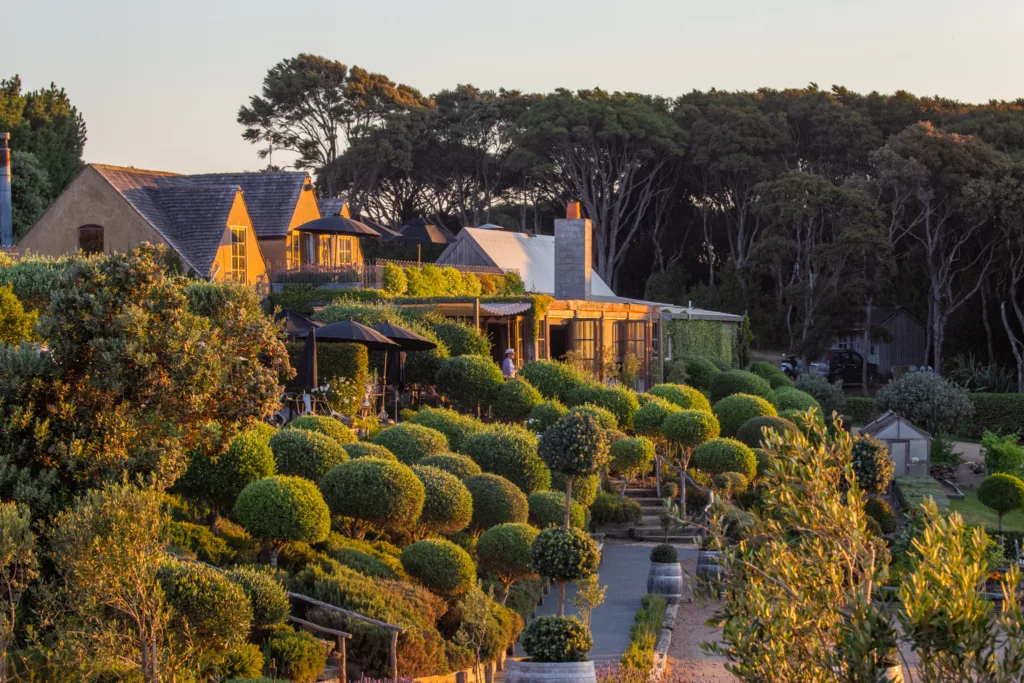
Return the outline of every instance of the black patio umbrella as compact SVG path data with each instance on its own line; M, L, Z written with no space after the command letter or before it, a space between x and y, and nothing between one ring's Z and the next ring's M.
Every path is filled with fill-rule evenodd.
M306 330L306 339L299 359L295 381L297 386L306 393L319 386L318 379L316 344L317 337L316 326Z
M437 344L422 336L410 330L398 326L391 323L385 323L376 325L371 328L399 345L402 351L416 351L429 350L437 348Z
M379 233L380 238L385 241L394 239L401 238L402 234L398 231L364 218L362 221L363 224Z
M339 215L329 215L298 226L296 230L309 233L328 234L340 234L364 237L380 237L380 233L358 221Z
M447 230L434 225L428 224L422 219L415 219L398 229L404 242L417 244L418 261L421 261L421 248L423 244L450 244L456 240Z
M289 309L284 309L275 315L275 320L285 322L285 331L287 335L297 337L305 336L310 330L323 325L303 315L295 312Z
M371 328L361 324L350 318L345 320L320 326L311 331L321 341L333 342L333 341L359 344L365 346L368 350L377 351L400 350L400 345Z

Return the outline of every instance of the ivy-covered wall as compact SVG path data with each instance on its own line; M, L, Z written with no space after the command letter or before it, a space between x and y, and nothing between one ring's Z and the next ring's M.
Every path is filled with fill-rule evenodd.
M736 363L737 324L733 322L677 319L665 321L666 345L671 337L672 360L677 360L688 355L715 357L731 365Z

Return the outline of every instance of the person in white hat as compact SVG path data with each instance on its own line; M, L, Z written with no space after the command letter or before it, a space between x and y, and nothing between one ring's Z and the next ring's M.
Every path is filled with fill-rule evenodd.
M508 348L505 353L505 357L502 363L502 373L506 379L514 379L516 374L515 352L512 348Z

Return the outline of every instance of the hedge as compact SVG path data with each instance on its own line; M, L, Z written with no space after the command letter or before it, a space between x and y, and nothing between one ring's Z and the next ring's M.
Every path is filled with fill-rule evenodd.
M384 528L400 528L410 525L418 520L423 510L425 498L425 487L413 470L401 463L370 458L359 458L336 466L324 476L320 483L320 488L327 504L333 514L362 520Z
M321 385L330 384L332 391L329 398L333 408L344 415L356 415L361 408L366 386L369 379L369 361L366 347L358 344L336 343L317 343L317 370L318 380ZM304 342L291 342L286 344L290 362L293 368L297 369ZM291 389L298 389L293 380L287 385Z
M707 412L696 410L679 410L668 415L663 422L661 433L664 438L685 448L693 448L720 435L720 425L716 416Z
M609 447L605 431L594 418L586 414L580 415L569 414L547 430L541 437L539 443L539 454L549 468L571 475L591 474L597 471L607 463Z
M674 362L676 366L680 366L685 377L680 378L691 385L703 391L709 391L711 386L712 381L721 371L716 365L706 358L698 356L685 356Z
M318 432L332 438L340 444L345 445L356 441L356 437L348 427L338 420L328 416L312 415L305 415L293 420L287 427L294 429L301 429Z
M644 475L652 469L655 456L655 445L649 438L641 437L623 439L612 444L610 448L610 468L614 471L632 478Z
M637 502L628 497L602 492L597 495L596 499L590 509L591 517L595 530L599 529L601 525L612 524L638 524L642 517L642 508Z
M436 430L444 434L448 441L450 451L460 452L466 438L485 429L486 425L480 421L472 417L447 408L438 408L424 407L409 418L409 422Z
M176 561L161 568L157 575L169 606L173 608L175 630L188 630L201 649L221 650L244 641L250 630L253 618L252 608L244 590L216 569L196 563Z
M411 544L404 549L400 557L403 567L408 574L418 580L431 590L447 597L462 595L473 586L476 579L476 566L467 552L452 542L441 539L427 539Z
M184 555L190 555L203 562L215 565L219 565L228 560L232 554L224 540L214 535L208 527L183 521L175 521L171 520L166 527L166 537L173 550Z
M773 400L773 404L780 414L789 410L796 410L804 412L813 408L817 410L820 415L824 415L821 405L813 395L795 388L787 388L776 389Z
M737 430L735 438L751 448L760 448L764 434L764 429L772 429L780 435L800 433L797 427L790 421L780 417L772 416L757 416L748 420Z
M343 445L343 447L350 458L358 458L369 457L386 460L397 461L397 457L388 449L380 445L368 442L356 442Z
M718 438L701 444L693 452L693 464L696 468L712 474L720 474L726 472L738 472L744 475L749 480L755 477L757 469L756 457L751 449L740 442L730 438Z
M706 412L711 412L711 405L706 396L693 387L681 384L659 384L652 387L648 393L663 399L684 409L702 410Z
M541 531L531 549L531 566L536 573L558 581L568 581L573 582L591 575L597 570L600 560L600 552L596 543L587 533L575 528L566 529L558 527L550 527Z
M300 477L276 475L251 483L240 493L232 511L232 517L254 536L276 542L288 541L319 542L328 536L330 523L330 512L320 492L313 483Z
M477 330L474 326L451 320L445 320L441 323L432 324L431 328L435 334L448 348L451 356L468 355L478 355L487 356L490 352L490 342L487 336Z
M468 526L472 515L472 496L459 477L435 467L421 465L417 465L412 468L425 487L425 499L418 523L432 533L447 535L460 531Z
M197 496L216 508L232 506L239 493L249 484L277 473L275 458L262 429L252 428L236 435L222 454L210 453L203 449L193 453L186 471L176 487L190 495Z
M278 676L297 682L314 682L323 670L326 662L323 645L313 636L303 631L275 634L262 645L265 661L276 661Z
M530 549L539 532L536 528L528 524L518 523L509 523L492 527L482 534L476 546L476 552L481 568L494 573L502 582L506 589L512 582L535 575L532 570Z
M640 405L635 391L624 387L607 387L595 384L589 384L570 391L566 399L567 405L574 406L585 404L592 404L608 411L615 416L618 428L627 429L631 427L634 415L639 409Z
M918 476L905 475L893 477L894 490L901 505L905 512L909 514L916 514L924 501L929 497L933 498L940 512L947 512L950 508L949 501L939 483L930 476Z
M499 524L510 523L525 523L528 519L528 505L526 495L509 480L494 474L481 474L466 478L463 482L472 495L473 503L473 513L470 524L470 528L482 531Z
M969 399L974 407L974 413L971 419L965 424L961 426L960 435L972 438L980 438L986 430L1000 435L1014 433L1024 436L1024 394L1019 393L1009 394L998 394L974 393L969 395Z
M375 290L338 289L334 288L319 288L314 285L289 284L279 290L268 295L269 303L275 308L288 309L308 316L314 313L312 303L320 302L329 304L339 302L362 302L377 303L385 300L381 293ZM318 351L323 347L318 344Z
M543 616L531 621L523 633L521 641L525 652L536 662L574 662L585 661L587 653L593 648L593 639L589 630L576 617Z
M491 398L492 415L498 420L508 422L521 422L527 419L535 407L545 402L542 395L524 379L506 381L496 387Z
M581 372L568 364L555 361L548 361L540 360L527 362L520 370L519 375L540 391L545 398L558 400L566 404L570 392L579 387L587 384L591 381Z
M436 375L437 390L457 406L465 410L475 410L480 406L486 406L504 379L500 369L490 357L474 355L452 356L442 361Z
M668 414L682 410L679 406L662 398L652 396L651 400L642 405L634 416L633 426L634 432L640 435L657 438L661 438L662 426Z
M253 615L252 624L254 630L276 626L284 623L290 612L290 603L284 588L275 578L271 572L255 566L240 566L227 573L227 578L241 587L249 600Z
M383 446L393 452L400 462L408 465L415 464L424 457L449 452L449 443L444 434L436 430L414 423L404 423L384 429L372 439L372 443Z
M323 433L302 429L282 429L270 439L269 444L274 455L278 473L286 475L300 476L313 481L317 481L336 465L348 460L349 456L341 444Z
M843 416L844 423L851 425L863 426L868 424L878 416L874 398L870 397L852 396L848 396Z

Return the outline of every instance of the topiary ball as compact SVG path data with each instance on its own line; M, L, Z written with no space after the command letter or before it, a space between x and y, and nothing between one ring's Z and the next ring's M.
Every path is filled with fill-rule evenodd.
M769 416L776 417L777 412L770 402L758 396L736 393L728 396L715 403L713 411L718 420L721 427L721 434L728 437L734 437L742 425L752 418Z
M650 394L663 399L683 409L702 410L707 412L711 412L711 406L709 401L699 390L692 387L680 384L660 384L654 386L649 390Z
M275 578L271 572L255 566L240 566L226 573L227 578L241 587L249 600L252 611L252 625L254 630L269 628L283 624L290 612L290 602L284 588Z
M697 388L702 391L709 391L714 377L723 372L714 363L706 358L698 356L687 356L676 362L682 363L682 368L686 376L686 381L692 386Z
M449 358L442 361L436 375L436 383L438 391L463 410L476 410L479 405L486 405L493 393L505 381L501 371L491 358L477 355L463 355Z
M388 449L380 445L368 442L353 442L355 443L346 444L344 448L349 457L354 459L357 458L369 457L386 460L397 461L397 457Z
M544 616L530 621L522 635L521 641L524 650L534 662L548 663L585 661L587 654L593 647L593 640L590 632L583 623L574 617Z
M633 423L634 432L640 435L657 438L662 437L662 426L669 414L683 410L679 406L662 398L652 396L651 400L642 405L634 416Z
M537 434L542 434L545 430L567 414L568 410L565 405L556 400L549 400L541 403L534 407L526 421L526 427Z
M541 360L527 362L521 369L518 374L536 388L546 399L556 399L567 404L568 393L578 387L589 383L588 379L578 370L568 364L555 361L548 361Z
M244 591L217 569L196 563L176 561L161 568L157 574L167 603L173 610L173 621L176 629L187 630L195 637L214 649L224 649L244 641L250 630L253 616L250 604Z
M749 488L749 478L738 472L725 472L715 476L713 480L713 488L728 498L743 493Z
M737 472L744 475L748 480L753 478L756 474L756 459L752 450L744 444L731 438L716 438L696 447L693 454L693 465L700 470L713 474L718 474L726 472Z
M415 523L422 513L425 499L425 487L412 469L398 462L369 458L360 458L338 465L326 474L320 482L320 488L327 504L333 514L362 520L384 528L401 528Z
M555 580L573 582L591 575L596 571L600 561L600 554L596 543L587 533L575 528L566 529L557 527L542 530L533 544L531 551L531 565L535 572Z
M752 448L760 448L765 430L773 430L780 435L797 434L799 431L793 423L781 417L765 416L756 416L743 423L740 428L736 431L735 438Z
M640 406L636 392L625 387L610 387L598 385L588 388L585 403L593 404L608 411L614 415L617 423L617 428L626 429L631 427L633 418Z
M735 394L745 394L762 397L767 399L773 396L772 390L768 382L752 373L740 370L730 370L717 375L712 381L710 395L712 405L726 397Z
M234 503L239 493L249 484L260 479L274 475L278 471L274 455L269 445L267 433L259 428L253 428L239 433L233 438L225 452L216 457L203 453L194 455L180 483L182 490L202 498L215 507L229 507Z
M320 492L312 482L301 477L277 475L251 483L240 493L232 511L232 517L255 537L279 542L288 541L299 541L307 543L317 543L327 537L330 525L330 512Z
M269 445L274 455L278 473L286 475L299 476L316 482L334 466L348 460L349 456L341 444L325 434L320 432L301 429L282 429L269 440Z
M983 480L976 491L979 502L996 512L1000 517L1000 526L1002 514L1024 508L1024 481L1017 477L1006 473L991 474Z
M425 407L409 418L409 422L436 430L444 434L448 441L448 450L455 452L461 451L463 443L468 436L487 428L484 423L472 417L447 408L437 408Z
M856 436L853 442L852 451L852 467L862 490L866 492L881 495L887 491L895 471L895 465L888 448L884 443L870 436Z
M792 382L782 369L775 365L764 361L756 361L750 365L749 371L765 379L773 389L792 386Z
M864 504L864 513L877 522L881 533L887 535L893 533L897 530L898 525L895 513L890 505L883 499L876 497L871 497L866 500Z
M526 494L548 489L550 485L550 474L544 462L538 455L538 438L526 428L508 424L492 424L486 431L473 435L466 439L463 449L465 453L485 471L502 476L515 484Z
M399 461L407 465L415 464L424 457L448 452L449 448L448 440L441 432L413 423L407 422L384 429L373 438L372 443L383 446L393 452Z
M473 512L470 524L470 529L485 530L498 524L513 523L525 523L528 518L528 503L525 494L511 482L504 478L493 474L482 474L465 478L463 482L473 498Z
M613 471L623 474L631 478L641 476L650 471L653 466L655 455L655 445L651 440L644 437L634 437L620 440L612 444L610 448L610 466Z
M328 416L310 415L304 415L290 422L287 428L313 431L321 433L333 439L342 445L354 442L357 440L351 430L338 420Z
M675 547L670 544L664 543L655 546L650 553L650 561L654 563L662 563L673 564L679 561L678 553Z
M413 471L423 484L425 491L425 498L418 524L430 532L442 535L452 534L467 528L472 516L472 498L469 491L458 477L435 467L421 465L412 466Z
M612 412L593 403L581 403L574 406L567 411L567 415L588 415L594 418L603 429L610 430L618 430L618 420Z
M695 410L681 410L667 415L662 426L662 437L685 448L693 448L719 436L720 428L718 420L715 416L707 412Z
M460 547L450 541L442 539L426 539L411 544L402 551L400 558L404 570L432 591L447 597L460 596L476 584L476 567L470 555Z
M527 419L534 408L544 402L542 395L524 379L515 379L504 382L496 387L491 398L491 407L493 416L498 420L506 422L521 422Z
M528 520L530 524L540 529L564 526L565 496L564 492L549 491L535 492L528 496ZM583 530L585 522L585 511L579 503L572 501L570 509L570 526Z
M814 397L807 393L795 388L789 387L786 387L776 390L773 403L780 414L784 411L793 410L804 412L813 408L822 413L822 407Z
M506 580L516 580L533 575L531 560L531 547L540 531L532 525L521 523L508 523L491 527L480 536L476 546L476 552L480 567Z
M608 461L608 445L605 431L592 416L584 414L569 414L543 433L539 442L539 454L550 469L573 475L581 475L594 473Z
M428 456L420 460L418 465L434 467L451 474L462 480L468 477L477 475L483 473L481 467L470 458L466 456L452 453Z

